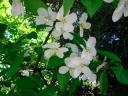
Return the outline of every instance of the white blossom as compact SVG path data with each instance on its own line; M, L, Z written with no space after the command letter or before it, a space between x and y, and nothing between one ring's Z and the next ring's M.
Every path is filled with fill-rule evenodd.
M84 63L88 65L89 65L92 60L96 55L96 48L95 50L96 41L95 37L89 37L89 38L86 43L86 48L83 47L85 46L82 46L83 50L81 54L81 57Z
M37 11L37 12L39 16L36 17L36 25L47 24L45 25L53 26L53 23L56 19L56 12L53 12L51 8L49 6L48 9L43 8L39 8Z
M72 49L70 50L74 53L78 54L79 52L79 51L78 47L74 44L70 43L66 43L66 45L65 46Z
M73 32L74 28L73 24L77 19L77 15L75 13L67 14L68 15L64 16L64 11L63 6L62 6L59 11L57 15L57 20L58 20L60 21L56 23L55 28L55 29L52 34L53 35L57 38L59 38L61 35L65 38L63 39L68 39L72 40L73 39L73 35L72 37L71 32Z
M113 2L113 0L103 0L104 2L109 3Z
M59 47L61 46L57 43L56 42L48 44L47 44L42 47L44 48L48 48L44 53L44 57L47 59L49 59L51 56L56 55L61 58L63 58L64 54L64 52L67 52L68 50L68 48L64 47Z
M15 16L24 16L25 10L25 9L21 1L22 0L13 0L12 5L12 15Z
M56 39L60 39L61 34L62 35L64 39L68 39L72 40L73 38L72 33L71 35L73 28L74 27L70 28L67 28L62 26L58 27L59 25L58 26L59 23L56 24L56 28L52 33L52 34Z
M87 13L83 13L81 17L80 18L80 23L79 21L80 27L80 36L83 37L84 28L85 29L90 29L91 25L91 23L87 22L87 17L88 19Z
M72 77L75 78L80 77L82 74L82 80L84 80L88 79L92 81L95 81L96 80L96 75L89 69L88 65L84 64L84 62L83 62L81 57L77 55L71 54L69 58L68 56L65 60L65 62L66 66L63 66L59 68L59 73L64 74L68 72L69 72ZM95 80L94 79L95 77Z
M27 76L28 77L30 75L29 70L22 70L20 71L22 76Z
M127 17L128 15L128 0L120 0L117 7L114 12L112 16L112 17L113 22L117 22L124 14L124 17Z

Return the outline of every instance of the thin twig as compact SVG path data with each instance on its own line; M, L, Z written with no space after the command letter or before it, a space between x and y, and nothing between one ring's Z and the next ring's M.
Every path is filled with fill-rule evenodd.
M41 72L41 70L42 69L38 68L38 65L41 59L43 54L40 54L40 56L39 54L35 64L34 73L38 72L40 76L47 86L47 82L44 78ZM53 23L53 26L51 30L50 29L49 33L46 38L43 44L44 46L48 41L50 36L55 27L56 21Z

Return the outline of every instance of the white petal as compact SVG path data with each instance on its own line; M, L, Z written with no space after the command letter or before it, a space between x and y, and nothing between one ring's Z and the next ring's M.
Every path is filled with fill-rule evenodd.
M76 53L80 52L78 50L78 48L75 44L69 43L68 42L65 46L69 48L71 48L72 52Z
M128 15L128 6L127 4L127 8L124 9L124 17L127 17ZM127 0L127 2L128 2L128 1Z
M82 78L84 80L88 79L93 82L94 81L96 81L96 76L89 68L85 66L85 67L82 68L82 71L84 74Z
M63 66L59 68L59 72L60 74L64 74L68 72L69 70L69 68L65 66Z
M67 52L69 50L66 48L58 48L57 52L56 50L56 55L61 58L65 57L64 56L64 52Z
M74 28L74 26L73 25L69 23L65 23L63 27L64 31L69 32L73 32Z
M52 42L54 43L51 43L43 45L43 48L59 48L61 46L56 42Z
M39 16L48 16L48 13L46 9L42 8L38 8L37 12Z
M105 2L109 3L113 2L113 0L102 0Z
M21 16L19 15L23 16L25 11L24 8L23 4L19 1L21 0L13 0L12 4L12 8L11 12L12 10L12 15L15 16Z
M44 17L42 16L37 16L35 22L36 20L36 25L39 25L47 23L44 21Z
M49 16L50 16L52 21L55 21L56 19L56 17L57 13L52 11L53 10L49 7L48 6L48 10Z
M58 49L63 52L67 52L68 50L68 48L62 47Z
M58 30L54 30L52 33L53 36L57 39L59 39L62 33L60 33L62 32Z
M82 61L83 64L88 65L89 65L92 59L92 55L88 52L82 51L81 57Z
M86 22L85 26L82 26L86 29L90 29L91 25L91 23Z
M87 13L84 12L81 17L80 20L80 22L86 22L86 21L88 17Z
M92 47L89 52L90 52L90 53L93 57L96 56L96 52L97 53L95 48L93 47Z
M53 51L55 50L49 49L44 52L44 56L47 60L56 53Z
M112 17L113 22L117 22L122 16L124 11L125 4L125 0L120 0L118 5L113 14Z
M56 30L62 30L60 29L64 27L63 26L61 22L57 22L55 26Z
M77 18L77 15L74 13L69 14L71 15L66 15L65 17L66 21L72 24L72 23L76 22Z
M95 47L96 43L96 38L94 37L89 37L88 41L86 43L87 48L89 48L89 49L93 47Z
M69 33L71 32L64 32L63 35L64 39L68 39L73 40L73 36Z
M63 18L64 13L64 9L63 6L59 9L56 19L61 20L59 19Z
M68 67L75 68L79 66L80 66L81 62L81 61L80 57L71 57L73 58L69 57L71 58L66 58L65 61L65 63Z
M69 70L70 74L73 78L77 78L81 73L81 69L79 67L71 70Z

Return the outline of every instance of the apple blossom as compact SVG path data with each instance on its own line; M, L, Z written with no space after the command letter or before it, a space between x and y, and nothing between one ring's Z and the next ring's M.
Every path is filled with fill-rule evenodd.
M72 33L71 35L73 28L72 29L70 28L60 27L62 28L57 27L56 28L52 33L52 34L56 39L60 39L61 34L62 35L64 39L68 39L72 40L73 38ZM57 24L58 24L58 23L57 22Z
M58 14L57 15L57 20L58 20L60 21L56 23L55 28L55 29L52 34L54 36L57 38L59 38L61 35L65 38L63 39L68 39L72 40L73 39L73 35L72 37L71 32L73 32L74 29L73 24L77 19L77 17L75 13L68 14L65 16L64 17L64 12L63 5L59 10Z
M81 54L81 57L84 63L88 65L88 63L89 65L92 60L96 55L96 48L95 50L96 41L95 37L89 37L89 38L86 43L86 48L83 47L85 46L80 46L84 49L83 50Z
M51 56L56 55L61 58L63 58L64 54L64 52L67 52L68 50L68 48L64 47L59 47L61 46L57 43L55 42L50 44L46 44L42 47L45 48L50 48L48 49L44 52L44 57L47 59L49 59Z
M72 49L70 50L74 53L78 54L79 52L79 51L78 47L74 44L70 43L66 43L66 45L65 46Z
M25 10L25 9L21 1L22 0L13 0L12 5L12 15L15 16L24 16Z
M87 22L86 22L88 17L87 14L88 13L83 13L81 17L80 18L79 25L80 23L80 36L83 37L84 28L85 29L90 29L91 25L91 23Z
M49 6L48 9L43 8L39 8L37 11L37 12L39 16L36 17L36 25L47 24L45 25L53 26L53 23L56 19L56 12L53 12L51 8Z
M82 75L82 80L84 80L88 79L92 81L95 81L96 80L96 75L90 70L88 66L83 63L85 62L82 62L82 60L80 56L76 55L70 55L70 57L67 57L65 60L65 62L66 66L63 66L59 68L59 73L64 74L68 72L69 70L70 75L74 78L76 78ZM95 77L95 80L94 79Z
M127 17L128 15L128 0L120 0L117 7L114 12L112 16L112 17L113 22L117 22L124 14L124 17Z

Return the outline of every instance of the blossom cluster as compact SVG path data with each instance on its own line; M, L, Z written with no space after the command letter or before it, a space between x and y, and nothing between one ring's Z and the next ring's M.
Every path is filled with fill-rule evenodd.
M50 26L52 25L52 20L53 22L56 18L55 19L56 15L56 14L57 13L53 12L52 11L49 7L47 12L45 9L41 8L39 8L38 11L39 16L37 17L36 22L37 20L36 24L38 25L42 24L46 24ZM127 17L128 15L128 0L119 0L118 6L117 7L113 13L112 17L112 21L115 22L117 22L124 14L124 17ZM12 15L15 16L23 16L25 13L25 9L21 1L22 0L13 0L12 7ZM63 8L61 8L57 17L57 19L61 21L59 25L62 25L60 26L59 27L62 27L63 24L63 26L67 26L67 25L66 21L68 20L72 20L71 21L70 23L74 23L74 22L76 19L76 17L74 13L66 16L66 17L63 17ZM67 38L67 36L66 38L64 33L63 35L63 31L65 32L66 30L67 34L65 35L70 34L71 31L72 33L73 27L72 28L71 24L69 24L71 28L65 29L65 27L61 28L59 28L59 30L57 26L55 31L54 29L55 32L53 32L53 35L57 38L61 35L65 36L63 37L67 39L72 39L72 38L71 34L70 37ZM89 29L91 25L89 23L85 23L87 17L86 14L87 13L83 14L80 20L82 20L79 22L83 24L80 24L80 35L83 36L83 29ZM115 0L102 0L105 2L110 3L114 1ZM74 16L74 18L70 18L70 19L68 17L72 17L73 14ZM48 27L49 30L52 27ZM58 34L56 36L56 33L60 33ZM66 24L66 25L64 24L65 22Z
M43 48L46 49L44 53L44 56L46 60L48 60L54 55L58 56L60 58L64 58L64 53L66 53L71 47L72 52L69 57L66 57L64 61L65 62L65 66L61 66L59 69L59 73L64 74L68 72L69 72L72 77L75 78L79 77L83 80L90 79L88 80L95 81L96 79L96 74L95 74L90 70L89 65L93 59L96 55L96 51L95 47L96 41L95 37L88 37L90 38L86 41L85 39L85 44L87 45L81 45L82 51L80 51L78 47L75 44L69 43L63 46L60 46L60 44L56 42L50 43L43 45ZM40 25L44 24L47 25L46 30L48 31L52 30L53 26L55 26L51 35L55 37L55 39L59 40L61 36L65 39L73 40L73 36L74 35L70 34L74 32L74 28L73 24L78 20L76 13L69 13L66 15L64 15L64 10L63 6L59 9L58 13L53 11L52 10L49 6L48 9L40 8L37 11L38 15L35 20L36 21L36 25ZM12 15L15 16L24 15L24 7L21 1L19 0L13 0L12 7ZM88 29L92 26L91 25L88 21L87 23L87 17L88 19L87 13L83 13L80 18L79 20L80 32L80 37L84 37L83 36L84 29ZM29 71L25 71L27 70L23 71L22 70L22 75L25 76L29 76ZM57 21L55 25L54 24L55 21ZM84 47L85 46L87 47Z
M96 47L95 49L96 42L96 38L94 37L89 37L87 41L85 39L85 44L87 45L80 45L82 52L75 44L69 43L68 43L64 45L63 46L56 42L50 43L43 45L43 48L46 49L44 53L44 56L46 60L48 60L54 55L58 56L60 58L64 58L64 54L71 48L72 52L69 57L66 57L64 61L65 62L65 66L61 66L59 69L59 73L64 74L68 72L73 78L77 78L79 77L83 80L89 79L91 81L95 81L96 79L96 74L93 73L89 67L89 65L96 56ZM51 36L52 35L57 40L59 40L61 36L63 39L67 39L71 41L74 38L72 34L73 33L75 28L74 27L73 25L78 19L79 23L79 29L80 37L83 37L85 28L86 29L90 29L91 25L91 23L87 22L88 15L84 12L79 19L76 14L77 13L72 13L68 12L65 16L64 14L64 10L63 6L59 9L58 13L53 11L49 6L47 9L43 8L39 8L37 11L38 15L35 20L36 24L36 25L40 25L44 24L47 25L46 29L48 32L52 30ZM123 14L126 18L128 15L128 0L120 0L118 5L113 14L112 19L115 22L119 20L122 16ZM23 16L25 11L25 9L21 1L19 0L13 0L12 7L12 15L15 16ZM109 3L113 2L113 0L102 0L105 2ZM29 73L29 72L24 70L22 75L27 74L28 77ZM106 65L104 64L101 65L103 66L99 66L97 70L97 71L104 66Z

